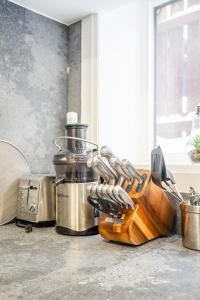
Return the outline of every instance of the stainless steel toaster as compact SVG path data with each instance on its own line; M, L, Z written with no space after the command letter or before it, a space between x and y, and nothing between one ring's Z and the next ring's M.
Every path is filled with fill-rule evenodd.
M36 174L28 175L21 178L20 181L18 196L17 203L17 219L20 220L36 223L41 223L55 221L56 215L56 198L55 185L54 180L55 182L55 177L50 175Z

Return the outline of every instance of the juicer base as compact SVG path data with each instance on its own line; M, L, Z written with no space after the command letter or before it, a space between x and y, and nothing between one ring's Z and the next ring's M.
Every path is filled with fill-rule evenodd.
M55 226L55 229L57 233L64 235L75 236L79 236L94 235L99 233L98 228L98 226L95 226L86 230L82 231L76 231L65 227L59 226Z

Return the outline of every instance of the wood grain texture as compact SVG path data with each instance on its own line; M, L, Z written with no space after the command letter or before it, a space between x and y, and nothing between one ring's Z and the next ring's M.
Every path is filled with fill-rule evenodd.
M123 224L118 224L108 223L105 219L110 215L104 214L100 215L99 227L99 231L102 236L106 239L135 245L139 245L145 242L153 239L159 236L167 236L170 232L172 228L176 212L171 201L163 191L152 182L150 171L144 170L138 170L142 174L146 174L147 178L143 188L141 192L137 193L136 190L136 182L133 186L132 189L129 194L129 195L133 200L136 205L134 209L127 212L122 213Z

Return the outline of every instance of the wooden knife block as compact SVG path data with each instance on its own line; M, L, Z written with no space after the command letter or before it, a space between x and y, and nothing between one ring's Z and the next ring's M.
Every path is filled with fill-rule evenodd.
M176 211L171 201L163 190L153 183L150 171L144 170L137 170L142 174L146 174L147 178L141 192L135 192L137 184L134 185L128 195L133 199L136 205L134 209L123 213L121 219L116 219L116 223L112 223L112 219L110 215L106 214L101 214L99 222L99 232L104 239L108 240L137 245L143 244L145 242L160 236L167 236L171 231L176 213Z

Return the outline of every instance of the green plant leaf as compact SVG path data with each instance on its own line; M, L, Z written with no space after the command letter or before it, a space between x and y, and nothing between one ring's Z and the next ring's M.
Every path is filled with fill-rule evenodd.
M193 145L196 149L200 150L200 135L196 135L194 139L193 140Z

